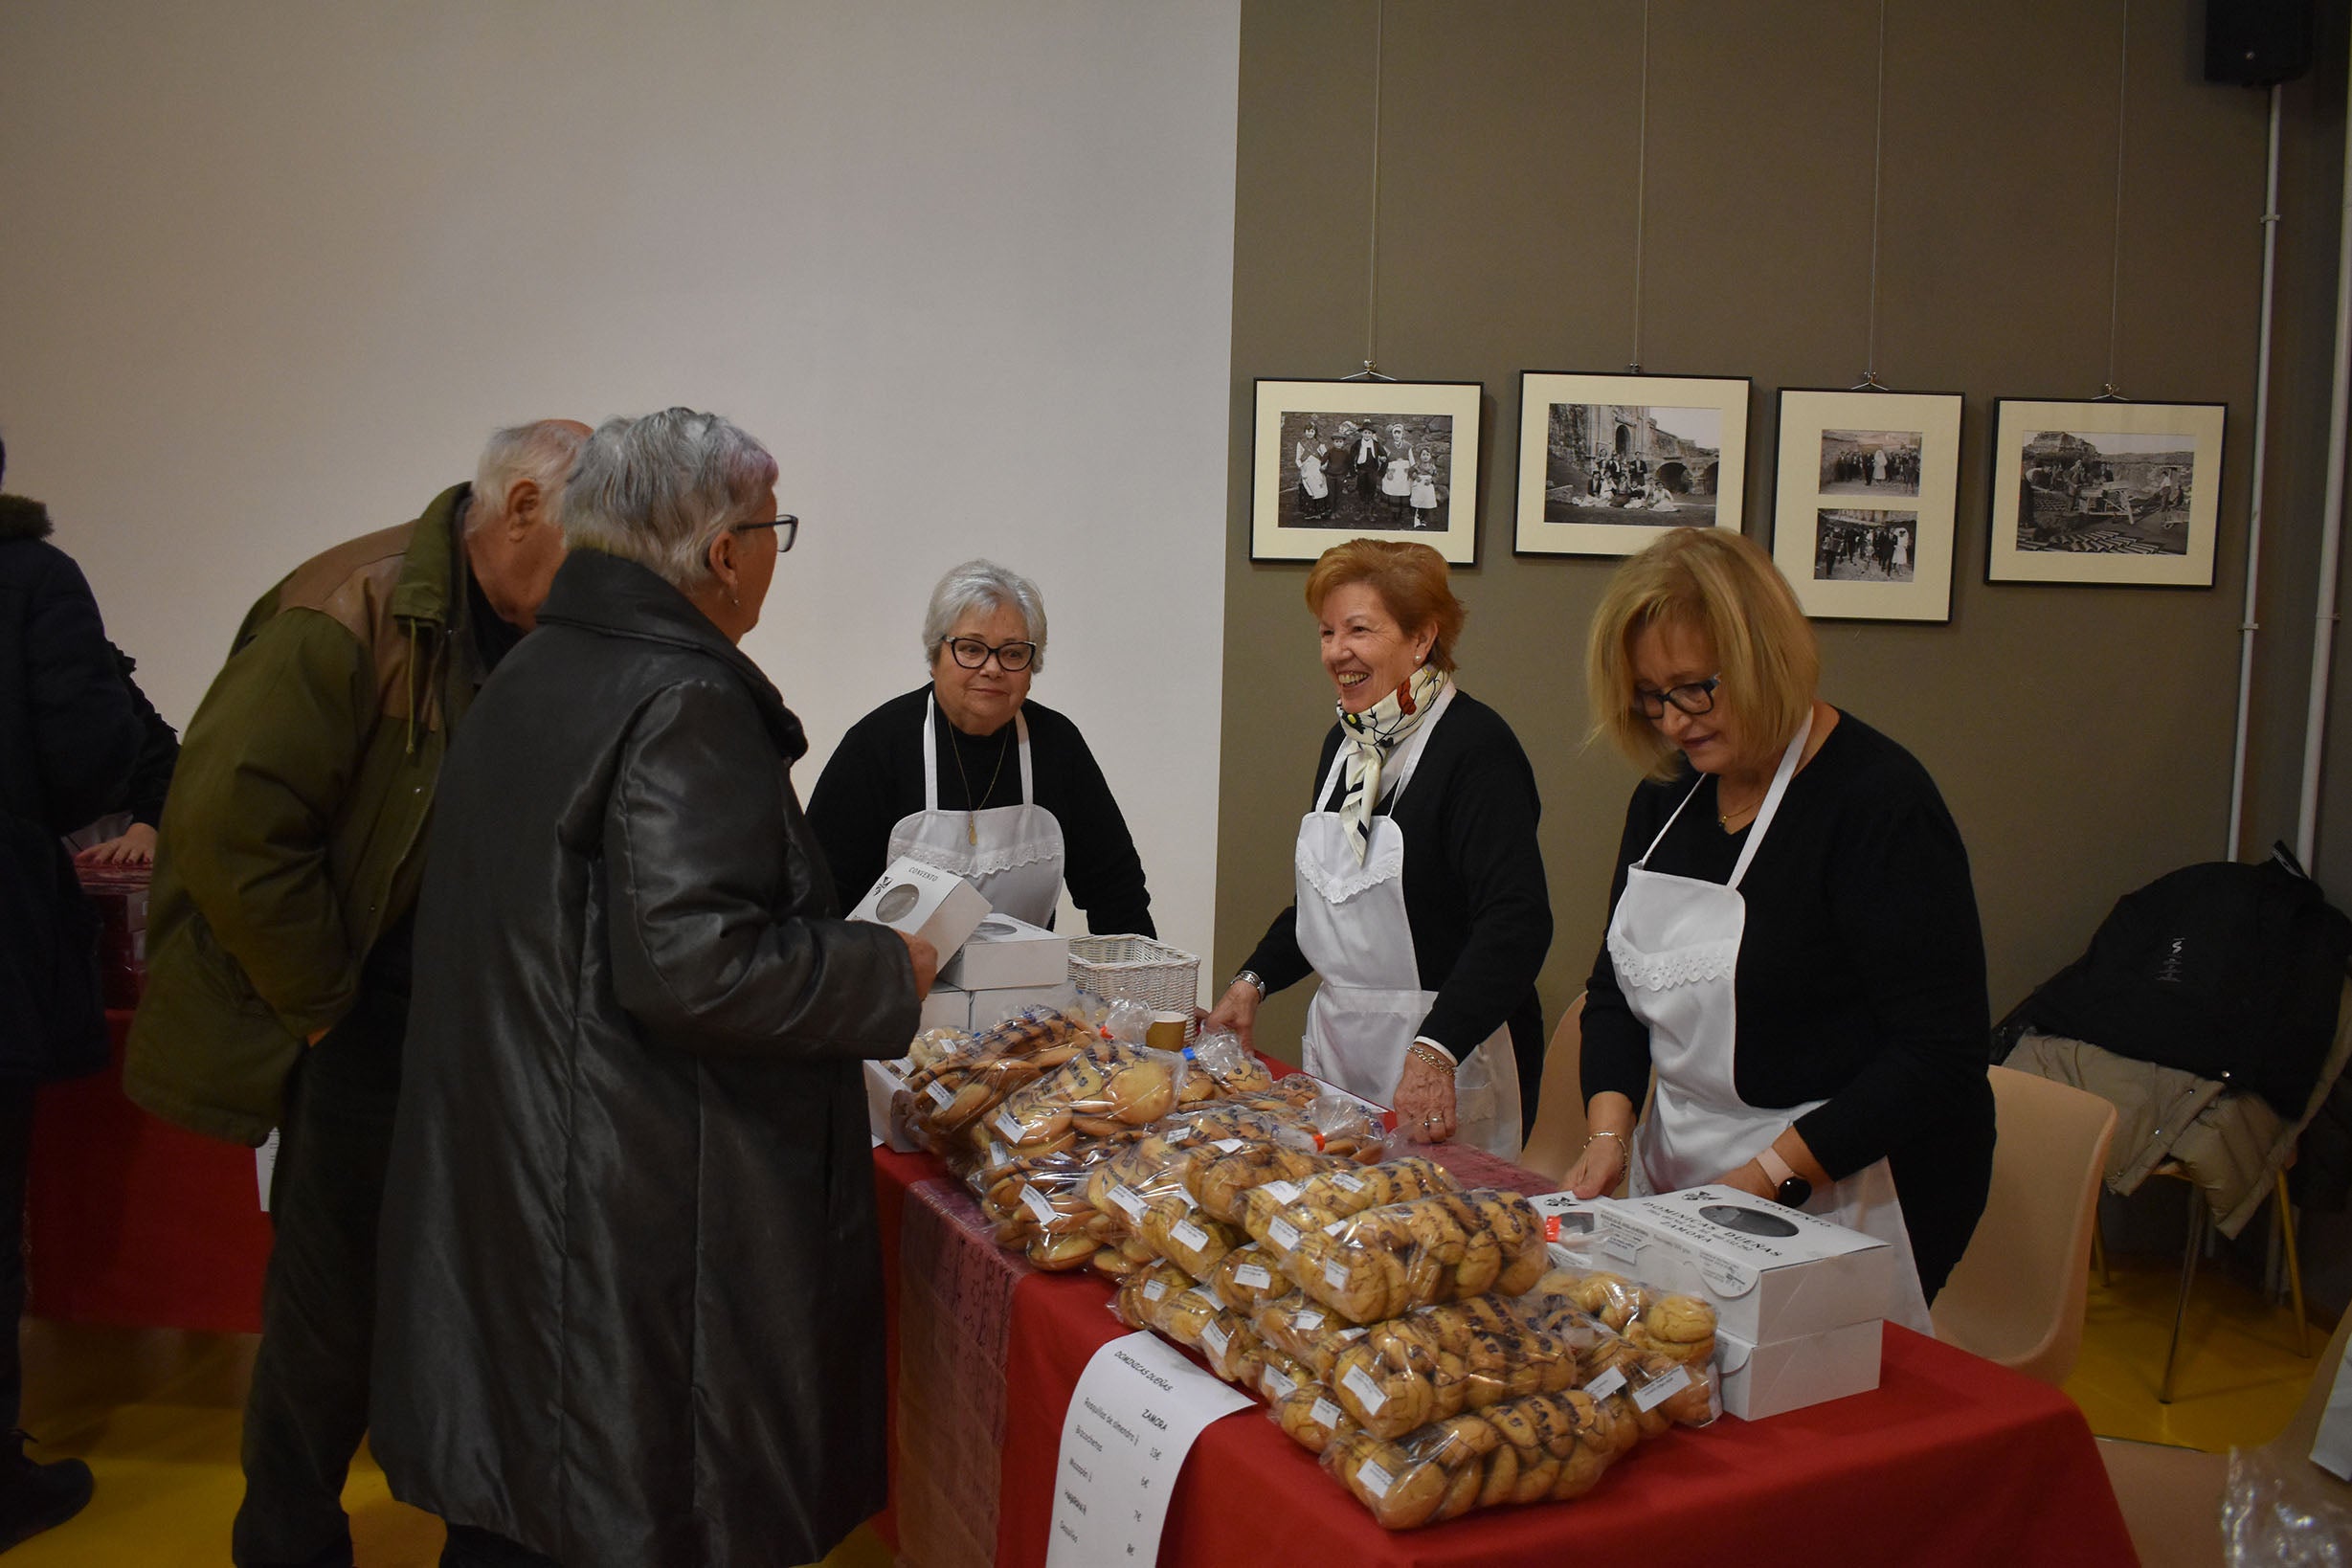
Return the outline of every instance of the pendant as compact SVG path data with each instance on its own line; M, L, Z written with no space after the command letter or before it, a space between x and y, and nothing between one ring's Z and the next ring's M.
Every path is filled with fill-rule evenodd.
M976 832L976 817L972 813L968 812L968 843L975 847L977 840Z

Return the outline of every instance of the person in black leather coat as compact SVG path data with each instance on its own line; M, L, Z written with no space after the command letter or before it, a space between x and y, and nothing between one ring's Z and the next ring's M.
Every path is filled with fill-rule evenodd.
M928 943L840 918L789 773L807 747L799 722L736 643L757 619L779 551L773 457L726 419L676 409L598 429L569 481L563 517L570 550L537 622L484 687L443 769L415 931L414 1001L383 1227L372 1441L396 1495L450 1521L449 1563L551 1563L576 1568L805 1563L818 1558L885 1500L883 1308L861 1062L905 1051L936 962Z

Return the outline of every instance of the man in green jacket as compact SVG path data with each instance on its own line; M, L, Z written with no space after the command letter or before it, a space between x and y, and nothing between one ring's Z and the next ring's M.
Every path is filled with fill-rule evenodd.
M417 520L338 546L298 568L255 605L188 728L163 817L147 930L148 985L129 1038L124 1081L129 1097L164 1118L208 1135L258 1146L275 1127L280 1141L269 1197L276 1232L241 1445L247 1490L232 1534L238 1568L345 1568L353 1557L340 1492L367 1423L377 1231L409 1002L410 932L436 779L452 732L498 660L530 628L564 551L556 512L588 426L553 419L503 430L489 440L474 482L444 490Z

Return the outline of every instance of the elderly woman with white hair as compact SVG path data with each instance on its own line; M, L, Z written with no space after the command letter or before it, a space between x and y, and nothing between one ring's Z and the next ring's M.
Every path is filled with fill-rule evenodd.
M922 631L930 682L876 708L849 729L824 769L810 800L809 816L844 904L855 903L895 858L906 854L974 882L997 910L1039 926L1051 924L1064 883L1092 931L1156 935L1143 867L1117 802L1077 727L1066 716L1027 700L1032 679L1043 669L1048 628L1042 595L1030 580L987 560L972 560L948 571L932 593Z
M885 1500L883 1298L859 1059L896 1055L912 1035L936 959L921 939L840 918L789 774L806 746L798 721L737 643L755 622L795 522L775 512L773 458L718 416L675 409L598 429L571 474L562 519L571 551L527 638L485 685L443 769L415 936L415 988L382 1232L372 1441L396 1495L449 1521L448 1565L798 1564L818 1560Z

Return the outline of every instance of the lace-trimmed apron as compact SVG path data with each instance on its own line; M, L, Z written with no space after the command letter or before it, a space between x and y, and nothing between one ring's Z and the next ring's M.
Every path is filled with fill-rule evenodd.
M1745 922L1745 901L1737 889L1780 807L1810 732L1809 719L1785 750L1727 885L1648 871L1646 863L1705 781L1700 778L1629 873L1605 937L1615 975L1631 1011L1648 1029L1656 1080L1654 1103L1634 1136L1628 1188L1637 1198L1705 1184L1757 1157L1789 1125L1825 1102L1778 1109L1750 1107L1740 1099L1735 1081L1736 1024L1735 979ZM1933 1333L1889 1165L1883 1159L1814 1194L1804 1209L1889 1243L1896 1254L1895 1285L1883 1315L1921 1333Z
M1391 815L1374 815L1368 850L1359 863L1341 813L1315 809L1303 816L1294 854L1298 944L1322 981L1309 1010L1303 1040L1303 1065L1313 1075L1380 1106L1390 1106L1412 1042L1436 999L1436 993L1419 989L1420 969L1401 887L1406 844ZM1461 1060L1456 1071L1457 1140L1512 1158L1519 1153L1520 1105L1515 1060L1506 1025L1471 1051L1451 1044ZM1424 721L1389 762L1396 782L1386 795L1391 814L1410 782L1429 735L1443 719L1455 692L1450 681ZM1327 799L1344 772L1349 749L1343 742L1314 798ZM1421 1129L1400 1124L1399 1131L1415 1137Z
M936 730L938 708L936 698L927 705L924 726L925 810L903 818L891 831L887 860L906 855L971 881L996 910L1042 928L1060 906L1065 842L1056 817L1035 804L1031 749L1025 719L1017 708L1014 719L1019 756L1020 804L964 812L939 809Z

